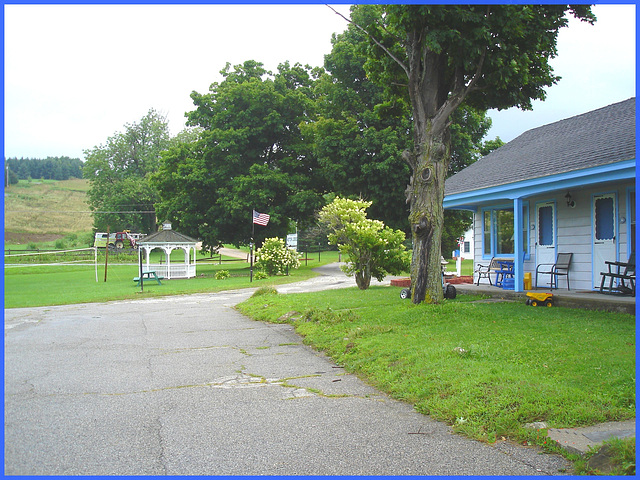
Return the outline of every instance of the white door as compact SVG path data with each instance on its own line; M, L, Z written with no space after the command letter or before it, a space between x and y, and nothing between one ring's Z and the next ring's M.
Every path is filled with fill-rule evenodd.
M556 259L556 211L554 202L541 203L536 205L536 243L535 245L536 265L545 264L554 264ZM539 274L537 281L539 286L549 285L550 281L550 275L546 274ZM541 270L549 270L549 268L542 268Z
M593 195L592 216L593 260L592 259L593 269L593 282L594 288L600 288L601 278L600 272L606 271L607 267L604 261L616 261L616 238L617 234L616 223L617 214L616 207L616 193L609 193L611 194Z

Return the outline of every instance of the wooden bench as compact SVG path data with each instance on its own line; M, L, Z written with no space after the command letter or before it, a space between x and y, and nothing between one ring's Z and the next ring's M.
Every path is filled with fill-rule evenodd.
M160 285L162 285L161 280L165 279L164 278L163 276L158 276L155 271L148 271L142 273L142 280L141 279L141 277L134 277L132 281L137 282L137 286L141 286L141 281L146 279L150 279L148 280L154 279Z
M513 276L513 268L514 262L513 258L509 258L493 257L488 265L484 264L477 264L473 274L478 274L476 285L479 285L480 278L488 278L490 285L494 285L491 279L491 275L495 274L496 278L496 286L501 286L503 280L505 276Z

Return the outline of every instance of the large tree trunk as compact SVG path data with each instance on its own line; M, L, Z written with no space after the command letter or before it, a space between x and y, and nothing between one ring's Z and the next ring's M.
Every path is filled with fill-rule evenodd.
M441 234L443 226L443 206L444 188L450 148L448 129L444 128L437 135L428 129L421 145L416 146L419 153L414 160L413 175L407 190L407 200L410 204L410 221L413 243L413 254L411 268L412 302L416 304L423 302L438 303L443 299L441 268Z

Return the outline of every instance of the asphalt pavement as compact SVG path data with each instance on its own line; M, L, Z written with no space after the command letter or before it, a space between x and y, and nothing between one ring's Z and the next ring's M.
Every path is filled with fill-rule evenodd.
M232 307L250 296L254 289L235 291L90 304L5 310L5 475L523 475L561 475L570 473L570 465L565 459L506 441L488 445L453 434L449 426L418 413L409 405L389 398L306 345L290 326L253 322ZM278 288L283 293L354 285L330 272L317 279Z

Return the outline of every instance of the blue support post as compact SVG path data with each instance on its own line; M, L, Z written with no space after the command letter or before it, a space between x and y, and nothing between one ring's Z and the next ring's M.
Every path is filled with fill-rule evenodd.
M522 209L523 203L521 198L516 198L514 201L514 278L515 276L514 289L515 292L520 292L524 291L524 274L523 227L523 216Z

